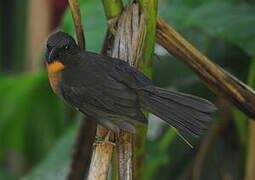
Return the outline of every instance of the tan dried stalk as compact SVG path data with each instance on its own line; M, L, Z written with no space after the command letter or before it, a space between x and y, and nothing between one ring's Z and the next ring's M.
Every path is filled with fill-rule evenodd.
M79 4L79 0L68 0L72 15L75 27L76 34L77 36L79 46L83 49L87 48L86 47L85 43L85 39L83 27L81 22L81 18Z
M185 63L193 69L210 89L217 95L224 96L224 97L247 115L255 119L255 93L253 89L246 85L224 70L220 67L215 64L206 57L195 48L178 33L169 25L165 23L162 19L158 18L157 21L157 33L156 37L158 43L166 49L170 53L176 56L181 58Z
M138 67L140 63L139 61L141 57L146 33L144 16L139 12L139 5L135 3L130 3L122 13L118 20L118 25L115 34L114 48L113 49L112 56L123 60L127 62L132 66ZM134 179L134 162L137 162L134 158L134 149L133 145L135 142L134 135L123 131L121 131L117 137L117 145L118 169L119 171L118 176L119 180L129 180Z
M98 125L96 135L98 139L94 142L93 146L94 146L92 158L88 176L88 180L106 180L108 176L108 172L111 164L111 162L114 146L113 140L114 136L113 132L109 131L105 128L102 127Z

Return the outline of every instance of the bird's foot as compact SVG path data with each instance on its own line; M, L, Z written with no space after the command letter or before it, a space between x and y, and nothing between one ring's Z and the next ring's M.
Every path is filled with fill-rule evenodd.
M97 137L95 137L96 139L94 143L94 145L109 144L115 146L115 143L114 142L110 140L111 132L112 131L108 131L104 137L95 136Z

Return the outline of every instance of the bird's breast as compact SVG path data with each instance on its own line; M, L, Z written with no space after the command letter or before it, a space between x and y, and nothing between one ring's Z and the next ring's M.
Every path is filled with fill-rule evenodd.
M48 72L48 76L50 84L52 88L55 93L60 95L60 86L61 76L61 72Z
M48 76L50 84L53 90L56 94L61 95L60 90L60 84L62 76L61 74L61 70L65 68L64 67L62 64L63 63L55 62L51 64L47 64Z

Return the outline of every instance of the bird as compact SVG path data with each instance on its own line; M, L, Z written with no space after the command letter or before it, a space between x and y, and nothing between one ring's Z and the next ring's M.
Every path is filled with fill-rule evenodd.
M97 123L115 132L122 130L131 133L136 133L136 125L143 124L148 124L148 120L144 115L143 110L150 112L164 121L169 125L174 127L181 132L189 134L193 136L199 136L205 133L211 121L210 114L216 111L216 106L209 101L202 98L191 95L173 91L154 86L151 80L141 72L124 61L120 59L83 50L77 44L73 37L63 31L59 31L52 34L48 37L45 56L49 82L56 95L82 113L93 118Z

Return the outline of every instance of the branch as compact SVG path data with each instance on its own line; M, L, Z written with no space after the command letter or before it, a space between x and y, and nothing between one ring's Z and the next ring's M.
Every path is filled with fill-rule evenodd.
M81 17L80 13L79 2L78 0L68 0L69 4L71 10L74 23L77 37L79 46L80 46L80 48L84 49L86 48L85 41L84 33L83 28L81 21Z
M194 70L209 88L217 95L223 95L227 100L231 102L242 111L247 115L254 119L255 119L255 94L254 90L249 87L221 68L213 63L206 57L196 49L171 27L162 20L163 19L157 18L157 33L156 37L158 43L166 49L167 49L169 53L181 58L184 62Z

